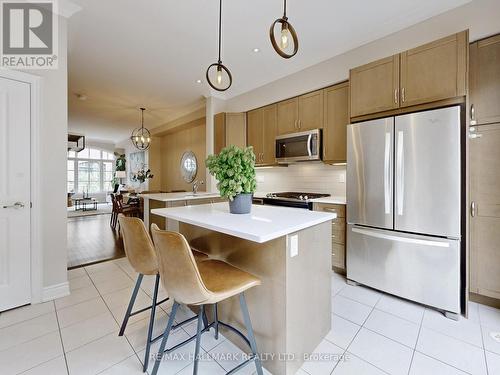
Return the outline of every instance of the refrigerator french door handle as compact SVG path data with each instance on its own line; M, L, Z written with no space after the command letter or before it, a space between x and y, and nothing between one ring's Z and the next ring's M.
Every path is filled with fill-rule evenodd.
M428 240L415 238L410 238L406 237L396 236L373 230L362 228L357 227L353 227L352 230L353 232L376 238L378 238L392 241L399 242L414 244L430 246L437 247L449 248L450 246L449 242L444 242Z
M309 134L308 137L307 144L308 156L312 156L312 134Z
M385 136L384 162L384 198L385 214L391 214L391 192L390 163L391 141L391 133L386 131Z
M397 197L397 212L399 216L402 216L404 211L404 135L403 131L398 131L397 150L397 165L396 163L397 173L396 185L397 191L396 193Z

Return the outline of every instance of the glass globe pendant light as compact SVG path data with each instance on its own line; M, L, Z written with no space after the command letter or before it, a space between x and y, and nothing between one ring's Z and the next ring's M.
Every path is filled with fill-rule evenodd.
M283 17L278 19L274 21L270 28L269 32L271 43L275 51L282 57L287 59L293 57L297 53L299 44L297 35L295 30L292 25L288 21L286 14L286 0L284 0L284 10ZM281 26L281 31L279 35L279 43L277 40L275 33L275 29L278 24ZM293 45L293 50L292 47L292 43Z
M218 56L218 61L210 65L207 69L206 74L206 78L210 86L214 89L218 91L225 91L231 87L232 81L232 76L228 68L222 64L221 55L221 31L222 9L222 0L220 0L219 9L219 23Z
M131 140L135 147L140 150L146 150L150 147L151 139L151 135L149 130L144 127L144 114L145 108L140 108L141 112L141 127L135 129L132 133Z

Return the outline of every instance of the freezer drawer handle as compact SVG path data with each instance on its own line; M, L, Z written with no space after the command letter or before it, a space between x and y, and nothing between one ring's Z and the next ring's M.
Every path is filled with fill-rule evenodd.
M438 247L449 248L450 244L447 242L443 242L428 240L395 236L389 235L384 233L378 232L372 230L357 228L352 228L353 232L373 237L378 238L399 242L422 245Z
M404 194L404 135L403 131L398 131L397 154L397 207L398 215L403 216Z

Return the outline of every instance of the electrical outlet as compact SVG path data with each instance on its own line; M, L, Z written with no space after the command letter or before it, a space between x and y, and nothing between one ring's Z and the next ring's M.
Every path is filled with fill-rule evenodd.
M296 234L290 236L290 257L294 257L298 255L298 235Z
M344 173L340 173L338 177L338 182L341 183L345 183L345 179L346 177Z
M258 183L262 183L265 182L265 179L263 175L258 175L257 173L256 180Z

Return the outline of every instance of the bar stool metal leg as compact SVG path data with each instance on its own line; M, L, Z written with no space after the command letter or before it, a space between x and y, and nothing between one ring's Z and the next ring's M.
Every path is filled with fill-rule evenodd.
M144 274L139 274L137 278L137 280L126 312L119 332L119 336L123 336L126 327L132 311L136 298L140 288L141 283L143 279Z
M197 332L196 340L195 353L194 362L193 375L198 375L199 356L201 339L202 331L203 331L202 324L206 326L205 322L203 322L206 317L205 312L204 305L201 305L200 308L199 315L198 313Z
M256 342L248 310L244 293L240 293L240 304L245 323L247 330L248 337L253 355L256 357L254 358L257 372L258 375L263 375L262 364L258 353L257 348Z
M218 340L219 334L219 329L218 312L218 305L216 302L214 305L214 323L215 335L215 339Z
M156 306L157 304L157 299L159 287L160 276L158 273L156 276L154 289L153 296L153 300L151 310L149 326L148 331L147 341L143 367L143 372L147 371L149 359L150 352L150 348L152 343L152 335L154 326Z
M151 375L156 375L161 361L163 357L169 334L172 328L172 327L179 304L178 303L174 301L174 302L171 313L169 317L168 323L163 335L163 338L161 342L160 346Z

